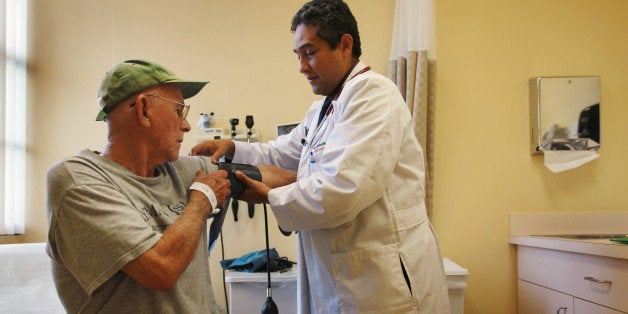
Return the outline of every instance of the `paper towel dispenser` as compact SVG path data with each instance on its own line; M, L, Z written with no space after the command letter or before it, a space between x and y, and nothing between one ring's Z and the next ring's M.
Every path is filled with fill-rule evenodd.
M529 83L530 97L530 123L531 135L530 146L531 154L539 154L547 150L585 150L598 149L600 145L600 76L588 76L586 77L538 77L530 79Z

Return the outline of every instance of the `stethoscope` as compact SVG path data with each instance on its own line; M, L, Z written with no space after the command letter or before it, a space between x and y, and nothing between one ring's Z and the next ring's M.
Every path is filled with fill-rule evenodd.
M328 118L334 113L334 107L333 103L337 100L343 89L346 82L361 74L371 70L369 65L348 79L344 78L342 82L337 88L331 95L333 95L332 101L326 111L322 120L318 124L313 133L312 138L308 138L308 130L305 126L305 134L306 138L301 138L301 144L307 148L305 153L309 155L309 163L312 164L316 163L314 156L314 152L317 148L326 144L325 142L321 142L330 124L330 120L332 120ZM347 74L347 76L351 71L351 69Z
M334 112L333 104L331 104L327 109L322 121L318 125L314 130L312 138L307 140L303 139L302 144L307 147L306 153L309 155L310 161L311 164L315 163L314 154L314 150L319 147L326 143L321 143L323 137L330 123L329 116ZM307 128L306 131L307 134Z

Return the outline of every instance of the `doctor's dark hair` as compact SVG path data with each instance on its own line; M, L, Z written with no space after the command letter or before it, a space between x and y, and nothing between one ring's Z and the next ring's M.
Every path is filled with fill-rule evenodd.
M305 4L295 15L292 20L291 31L296 31L297 26L301 24L318 27L317 36L329 44L331 49L335 49L340 42L342 35L347 34L353 36L353 44L352 53L353 57L357 59L361 56L361 43L356 20L346 3L341 0L314 0Z

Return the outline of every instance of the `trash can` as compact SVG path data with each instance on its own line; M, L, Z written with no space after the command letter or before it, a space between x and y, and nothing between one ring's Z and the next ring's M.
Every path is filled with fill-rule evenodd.
M266 301L267 281L267 273L253 273L232 271L228 271L225 277L225 281L228 285L228 298L230 314L239 314L260 313L263 305ZM297 313L296 298L297 281L296 266L284 273L271 273L271 277L272 299L276 304L280 313Z
M464 290L467 286L467 281L469 274L468 270L459 266L448 258L443 258L443 262L444 266L449 296L450 309L452 314L464 314Z

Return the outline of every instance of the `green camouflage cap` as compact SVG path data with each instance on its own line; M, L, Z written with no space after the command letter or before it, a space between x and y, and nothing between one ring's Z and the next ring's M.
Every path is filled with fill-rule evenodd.
M113 108L117 104L127 99L136 93L153 86L169 83L174 83L180 86L183 98L186 99L194 96L209 82L191 81L177 78L174 73L160 65L150 61L142 60L128 60L117 65L107 73L103 79L98 94L97 102L100 110L95 121L102 121Z

